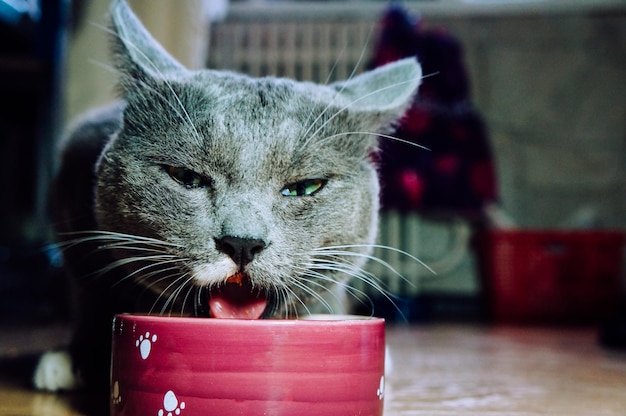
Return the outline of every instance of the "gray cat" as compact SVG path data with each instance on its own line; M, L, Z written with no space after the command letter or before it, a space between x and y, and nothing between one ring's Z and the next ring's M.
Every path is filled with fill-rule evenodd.
M123 99L87 115L75 125L63 146L62 163L53 191L54 210L59 242L64 249L67 272L76 279L81 317L69 353L49 353L43 357L36 372L35 383L40 389L57 390L84 385L107 392L111 320L114 313L127 312L195 316L258 318L286 318L308 313L310 306L316 302L337 313L328 301L355 276L375 285L374 278L361 270L376 238L379 188L373 155L377 149L377 136L389 132L413 99L420 82L421 68L415 60L407 59L329 86L272 78L257 79L233 73L208 70L188 71L156 43L122 0L112 4L113 55Z

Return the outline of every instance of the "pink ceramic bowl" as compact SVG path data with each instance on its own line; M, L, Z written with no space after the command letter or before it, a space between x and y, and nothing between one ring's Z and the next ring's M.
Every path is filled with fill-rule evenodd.
M385 342L383 319L348 316L337 317L320 315L311 320L247 320L157 317L130 315L117 315L114 322L111 379L111 415L193 416L198 415L227 416L231 415L340 416L360 415L381 416L383 411Z

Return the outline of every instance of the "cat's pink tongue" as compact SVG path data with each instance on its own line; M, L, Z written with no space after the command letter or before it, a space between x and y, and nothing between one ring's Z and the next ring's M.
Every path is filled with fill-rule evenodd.
M218 289L212 291L210 296L209 303L210 316L214 318L247 319L259 319L262 315L267 305L267 300L263 293L253 289L248 279L243 279L239 274L234 277L228 280L230 281Z

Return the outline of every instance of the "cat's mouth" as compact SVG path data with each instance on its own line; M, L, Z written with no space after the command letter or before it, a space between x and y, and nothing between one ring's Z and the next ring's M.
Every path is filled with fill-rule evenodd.
M254 287L247 276L242 273L237 273L227 279L226 283L217 287L211 291L209 301L209 312L211 317L216 318L245 319L259 319L263 315L268 303L267 297L264 291Z

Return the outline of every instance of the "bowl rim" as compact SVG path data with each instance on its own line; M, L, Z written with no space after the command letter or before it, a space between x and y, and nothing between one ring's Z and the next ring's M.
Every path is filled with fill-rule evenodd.
M206 326L247 327L300 326L375 326L385 324L385 319L380 317L356 315L344 314L335 315L327 314L315 314L307 315L297 319L220 319L205 317L188 317L151 315L147 314L121 313L115 315L114 320L122 320L146 323L162 323L174 322L178 325L185 324Z

